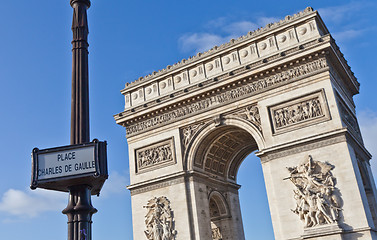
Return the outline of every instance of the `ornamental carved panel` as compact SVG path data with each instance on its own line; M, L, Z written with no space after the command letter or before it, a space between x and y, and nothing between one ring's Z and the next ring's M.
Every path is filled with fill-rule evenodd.
M320 225L335 224L338 222L340 216L342 201L339 195L339 191L336 187L336 179L332 173L334 166L326 162L322 162L313 160L312 156L309 155L305 161L305 162L298 166L287 168L290 175L285 179L289 179L295 186L294 193L294 198L296 201L296 208L291 210L295 215L296 213L306 228L315 227Z
M281 133L293 130L299 127L301 128L306 125L311 125L320 122L325 121L330 119L330 117L327 104L325 100L324 91L322 90L317 92L295 99L270 107L269 108L272 123L273 133Z
M136 172L138 173L154 169L156 167L160 167L172 164L175 164L175 154L174 143L173 138L160 142L135 150L136 164Z
M181 129L182 137L182 143L185 149L187 149L188 146L194 136L205 124L204 122L199 122L201 123L196 123L185 127Z
M241 109L236 112L232 113L231 115L242 118L250 122L258 128L260 132L262 132L261 121L259 110L256 104L254 104Z

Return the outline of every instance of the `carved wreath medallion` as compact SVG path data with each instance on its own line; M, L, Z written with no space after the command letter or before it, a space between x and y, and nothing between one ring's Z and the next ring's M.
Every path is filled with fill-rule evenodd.
M295 186L294 193L294 197L296 201L296 207L293 211L293 213L297 214L306 227L312 227L320 225L336 223L338 221L342 203L339 194L339 190L335 187L336 183L336 179L331 172L334 168L334 166L326 162L325 163L313 160L312 156L309 155L304 163L298 166L287 168L290 174L291 175L285 179L289 179Z
M176 230L174 230L174 221L173 212L170 207L170 201L166 197L162 196L157 198L150 199L147 204L147 205L143 207L148 209L148 212L145 217L145 223L146 229L144 232L148 240L175 240Z

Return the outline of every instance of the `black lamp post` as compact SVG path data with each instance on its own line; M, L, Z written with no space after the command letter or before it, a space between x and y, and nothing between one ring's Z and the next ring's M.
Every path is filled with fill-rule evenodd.
M88 65L88 33L87 10L91 5L90 0L70 0L70 4L73 9L73 13L72 30L73 34L72 49L72 86L71 109L71 145L86 143L90 142L89 119L89 88ZM83 185L75 185L69 187L69 201L68 205L62 212L68 216L68 240L92 240L92 231L91 227L92 221L92 215L98 211L92 206L91 199L91 186L85 184Z

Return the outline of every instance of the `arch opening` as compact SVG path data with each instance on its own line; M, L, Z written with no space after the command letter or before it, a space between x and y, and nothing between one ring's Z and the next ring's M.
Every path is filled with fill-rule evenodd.
M220 192L214 191L210 194L209 199L209 207L210 219L212 240L221 240L223 239L223 235L227 235L229 233L226 233L229 223L230 218L229 214L229 210L226 201Z
M196 135L187 156L192 158L188 164L195 172L200 172L207 178L206 180L198 179L208 191L207 199L203 200L203 204L207 205L209 215L207 219L208 226L211 230L212 240L225 239L245 239L240 205L239 192L240 185L237 184L237 175L240 167L245 158L258 150L263 139L260 132L258 132L252 124L236 119L224 119L220 126L209 125L203 128L201 132ZM265 188L264 183L261 188Z
M224 180L236 183L236 177L238 169L244 159L252 152L258 149L257 143L251 134L242 128L234 126L221 126L216 128L205 136L199 145L194 158L194 167Z

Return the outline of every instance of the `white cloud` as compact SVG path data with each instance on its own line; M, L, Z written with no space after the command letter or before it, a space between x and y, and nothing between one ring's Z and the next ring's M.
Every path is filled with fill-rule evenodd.
M348 28L349 25L352 25L356 27L361 26L371 25L370 21L368 16L371 14L375 14L373 10L377 10L377 2L373 1L363 0L353 1L340 5L318 9L319 13L326 23L336 24L340 27L344 27Z
M318 9L318 11L323 18L327 21L338 23L342 22L345 18L351 17L355 12L360 10L364 8L366 4L365 3L365 2L360 1L358 2L352 2L342 5Z
M258 25L263 27L268 24L272 23L277 22L281 19L273 17L272 17L261 17L257 19L257 21Z
M277 21L279 19L272 17L259 17L256 22L246 21L228 22L226 18L220 18L211 21L207 23L204 27L207 31L196 33L187 33L180 37L178 42L180 47L181 51L186 52L194 52L192 53L202 52L206 51L217 45L217 46L229 41L229 40L233 38L237 38L248 33L249 31L253 31L259 27L263 27L267 24Z
M108 197L111 195L115 194L119 194L126 193L126 191L129 191L126 188L127 182L128 184L128 178L127 180L128 173L126 173L122 175L115 171L114 171L109 174L109 178L105 183L101 191L101 197Z
M360 29L358 30L351 29L343 31L339 32L336 32L332 34L334 38L335 39L342 42L347 40L361 36L366 30L367 29Z
M224 31L228 33L230 35L234 35L238 37L247 33L252 30L254 30L258 28L258 25L252 22L248 21L238 21L240 22L235 22L230 24L223 27Z
M24 218L32 218L37 217L40 213L48 211L59 211L63 210L67 203L68 199L68 195L63 193L54 191L50 191L38 189L34 191L29 190L25 191L18 190L14 189L8 189L3 195L0 204L0 212L2 212L15 217Z
M21 219L38 217L41 213L49 211L60 212L67 206L68 200L68 193L66 193L55 191L39 189L33 191L29 190L24 191L15 189L9 189L3 193L0 202L0 216L4 216L2 218L3 222L16 221ZM116 194L126 193L127 178L127 174L122 175L117 172L112 172L105 184L101 192L101 196L108 197L111 195ZM12 218L6 218L10 216Z
M216 45L220 45L225 42L224 38L219 35L206 33L194 33L192 34L186 34L180 37L179 40L179 44L183 52L189 52L193 51L196 53L205 51L211 48Z

